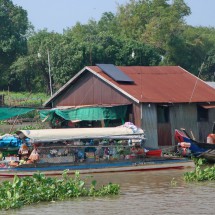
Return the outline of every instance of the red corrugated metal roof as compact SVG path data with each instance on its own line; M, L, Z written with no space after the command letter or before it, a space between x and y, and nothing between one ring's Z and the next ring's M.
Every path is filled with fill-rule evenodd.
M209 86L203 81L182 68L177 66L119 66L118 68L130 77L136 83L132 84L119 83L115 81L104 73L99 67L95 66L90 66L86 68L88 68L112 83L114 85L141 102L166 103L176 103L199 102L215 102L215 89Z

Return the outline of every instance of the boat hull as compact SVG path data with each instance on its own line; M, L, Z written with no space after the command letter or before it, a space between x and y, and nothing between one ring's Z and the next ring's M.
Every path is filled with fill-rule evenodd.
M208 150L204 152L199 155L198 157L203 158L209 161L210 162L211 162L215 163L215 150Z
M181 147L186 149L187 147L190 150L193 156L201 158L205 158L207 161L215 163L215 144L203 143L198 142L194 140L190 137L184 132L176 129L175 132L175 137ZM184 145L186 144L189 143L189 145L185 146Z
M175 169L194 168L194 162L190 160L186 159L172 159L168 160L162 160L142 162L129 162L115 163L91 164L64 166L57 166L26 168L19 168L1 169L0 172L0 177L13 177L16 175L20 177L27 176L31 176L34 174L39 172L45 174L43 175L52 176L62 175L62 174L64 170L68 170L68 174L73 174L77 171L82 174L101 173L121 172L140 171L151 171L166 170Z

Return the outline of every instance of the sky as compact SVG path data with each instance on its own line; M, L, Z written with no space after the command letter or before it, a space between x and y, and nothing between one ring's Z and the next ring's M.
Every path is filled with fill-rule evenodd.
M28 17L30 22L32 23L36 30L40 30L45 28L49 31L54 31L62 34L64 29L70 28L78 22L85 24L91 19L98 21L101 17L104 12L111 12L116 13L117 9L117 5L123 5L129 2L129 0L12 0L13 4L20 6L28 12ZM188 17L186 19L187 24L195 26L215 27L215 0L184 0L185 2L191 9L192 14Z

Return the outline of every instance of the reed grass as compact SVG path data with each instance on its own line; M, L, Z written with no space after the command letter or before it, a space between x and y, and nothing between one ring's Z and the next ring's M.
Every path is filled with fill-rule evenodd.
M37 107L41 107L43 103L47 100L48 100L49 96L48 96L44 93L40 93L22 92L14 92L4 91L0 91L0 95L4 95L4 104L1 105L4 106L2 105L9 106L18 106Z

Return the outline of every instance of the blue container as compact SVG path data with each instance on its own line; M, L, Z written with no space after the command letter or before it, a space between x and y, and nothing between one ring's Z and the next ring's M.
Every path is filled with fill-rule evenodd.
M22 140L14 136L5 136L1 139L0 140L0 148L10 147L11 148L16 147L16 148L21 146L22 142Z

